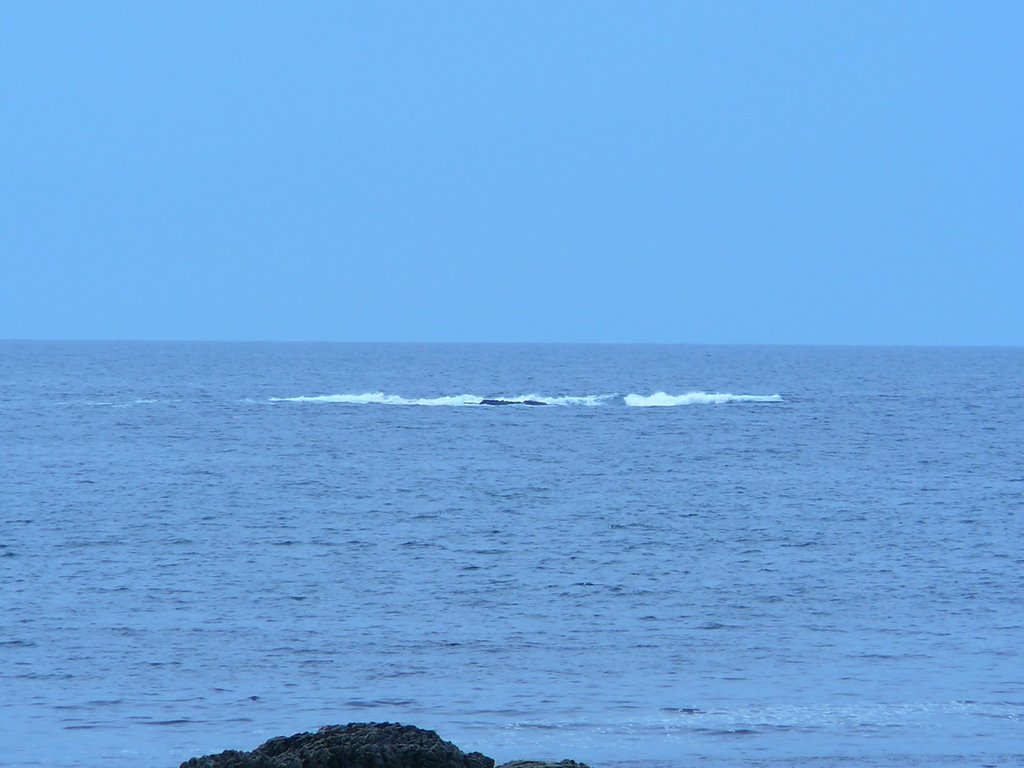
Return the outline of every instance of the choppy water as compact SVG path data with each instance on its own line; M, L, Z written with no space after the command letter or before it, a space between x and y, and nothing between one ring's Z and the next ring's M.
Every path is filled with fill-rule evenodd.
M193 754L253 746L271 736L335 722L394 719L435 729L458 745L504 759L528 756L571 757L602 766L972 766L1024 763L1024 350L717 347L90 344L2 343L0 355L0 763L58 766L173 766ZM548 407L471 405L482 398L541 399Z

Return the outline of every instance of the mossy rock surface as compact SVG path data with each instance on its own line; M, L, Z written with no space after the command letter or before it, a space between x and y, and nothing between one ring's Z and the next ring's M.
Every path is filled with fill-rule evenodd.
M315 732L271 739L250 752L230 751L191 759L181 764L181 768L494 768L494 760L477 752L465 753L449 742L442 740L435 732L395 723L354 723L346 725L325 726Z

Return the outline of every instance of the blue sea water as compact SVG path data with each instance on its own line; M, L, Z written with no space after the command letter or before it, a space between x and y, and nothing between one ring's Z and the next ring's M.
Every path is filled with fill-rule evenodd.
M1024 349L982 349L640 346L390 345L2 342L0 357L0 762L10 765L164 767L188 758L330 723L388 719L432 728L461 747L497 757L572 757L602 768L649 766L1024 766ZM544 399L547 407L473 405L483 398Z

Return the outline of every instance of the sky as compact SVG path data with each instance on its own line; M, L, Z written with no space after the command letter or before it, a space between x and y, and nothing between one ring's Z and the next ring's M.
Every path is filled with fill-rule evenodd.
M711 1L303 2L0 0L0 339L75 339L1024 345L1024 2Z

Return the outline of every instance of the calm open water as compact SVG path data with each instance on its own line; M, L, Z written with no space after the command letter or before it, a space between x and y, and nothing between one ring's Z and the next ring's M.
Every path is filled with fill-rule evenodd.
M1005 766L1024 762L1024 349L78 343L2 342L0 357L0 764L161 768L202 753L254 746L272 736L347 721L396 720L434 729L460 746L496 757L573 757L600 766ZM543 399L548 407L466 405L483 397Z

